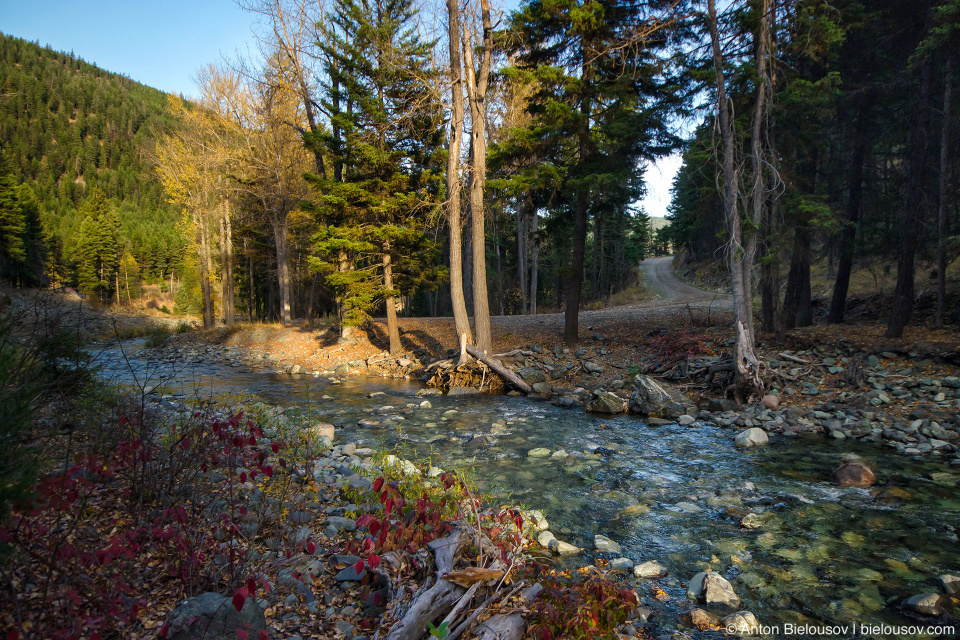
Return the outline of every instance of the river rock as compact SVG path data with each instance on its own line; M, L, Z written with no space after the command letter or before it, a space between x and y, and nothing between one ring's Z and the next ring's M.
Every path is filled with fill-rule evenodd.
M334 373L338 375L345 375L350 373L351 368L349 364L344 363L337 365L334 369Z
M871 469L861 462L850 462L841 466L834 471L832 475L833 482L841 486L849 486L862 487L874 485L877 479Z
M939 577L940 582L943 589L948 595L953 596L960 594L960 577L948 574L946 574Z
M609 414L613 415L623 413L627 411L627 402L612 392L602 392L588 405L587 410L591 412Z
M517 373L524 381L531 385L542 382L546 382L546 378L544 374L540 369L532 367L528 367L519 370Z
M660 578L665 576L669 573L667 569L657 561L648 561L634 566L634 576L638 578Z
M240 630L246 631L249 637L257 637L259 631L267 629L265 616L254 598L247 598L239 613L234 606L231 598L218 593L209 592L182 601L171 611L166 620L168 627L167 640L193 640L200 638L207 640L235 640Z
M620 571L627 572L633 569L634 565L633 561L628 558L622 557L613 559L610 563L611 570L616 571Z
M631 411L645 415L673 419L677 419L686 412L686 407L693 404L688 397L675 388L655 380L650 376L639 374L633 380L635 389L630 398L629 404Z
M778 409L780 400L778 396L769 394L762 397L761 403L764 408L774 411Z
M699 608L695 608L681 617L692 626L703 631L716 627L718 623L718 619L716 615Z
M753 427L745 430L738 434L735 439L736 446L747 448L759 447L768 444L769 438L767 434L764 430L757 427Z
M903 602L903 607L925 616L937 616L941 615L943 611L944 597L936 593L924 593L909 598Z
M550 398L552 394L553 390L552 385L547 382L537 382L532 385L532 389L533 393L545 398Z
M729 615L723 618L721 625L724 630L728 633L739 636L750 636L755 635L759 627L759 623L756 617L750 611L741 611Z
M594 538L594 543L597 550L602 552L617 553L621 553L621 546L617 543L605 536L597 534Z
M735 593L731 584L716 572L710 571L697 573L690 581L687 590L687 597L705 605L716 605L725 606L735 609L740 605L740 599Z
M538 536L538 542L543 546L549 549L557 555L565 557L578 554L581 550L577 547L568 543L559 540L549 531L542 531Z
M473 387L453 386L455 387L450 387L447 393L448 396L457 396L474 395L480 393L479 389Z
M549 456L551 452L548 448L536 448L535 449L529 450L527 456L533 458L545 458Z
M333 424L325 423L319 423L310 428L310 435L317 441L323 442L328 445L332 444L335 434L335 428Z

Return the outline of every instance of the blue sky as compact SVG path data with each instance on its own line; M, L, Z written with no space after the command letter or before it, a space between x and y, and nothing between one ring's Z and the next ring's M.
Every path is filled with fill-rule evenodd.
M5 33L49 46L56 50L72 52L87 61L107 70L124 74L141 83L166 91L190 96L196 93L192 78L199 67L226 57L235 58L255 47L252 29L258 17L242 9L232 0L0 0L0 29ZM642 204L649 215L664 216L670 197L669 190L680 159L674 156L662 160L646 171L648 194ZM505 0L506 7L518 4L515 0Z
M124 74L139 82L165 91L187 95L196 94L191 77L200 66L221 59L222 54L233 58L238 50L246 51L247 43L253 40L251 28L257 16L244 11L232 0L95 0L0 0L0 29L5 33L49 46L56 50L72 52L85 60L107 70Z

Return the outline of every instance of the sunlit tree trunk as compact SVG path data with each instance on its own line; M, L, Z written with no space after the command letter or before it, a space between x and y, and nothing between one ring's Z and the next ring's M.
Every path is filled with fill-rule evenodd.
M470 338L472 334L467 311L464 290L462 239L461 185L459 167L464 119L462 76L460 52L460 27L459 0L447 0L449 49L450 57L451 107L451 118L446 180L447 186L447 211L450 245L450 276L451 298L456 330L458 337L465 334Z
M391 295L385 298L389 344L389 349L391 354L398 354L401 350L401 345L399 333L396 306L396 299ZM389 242L383 248L384 287L389 290L393 290L393 276Z
M492 353L492 341L487 286L485 252L485 213L484 198L486 171L486 98L493 48L492 29L489 0L481 0L482 40L482 50L478 68L474 67L472 38L469 29L464 31L463 48L467 72L467 89L471 111L471 167L470 200L472 231L473 277L473 298L475 339L477 348L482 352Z

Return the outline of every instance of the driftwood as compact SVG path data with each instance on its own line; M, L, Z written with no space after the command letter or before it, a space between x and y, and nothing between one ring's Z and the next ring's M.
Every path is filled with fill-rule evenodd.
M508 614L499 614L490 618L478 626L475 631L475 637L479 640L521 640L526 629L526 623L522 614L515 612Z
M532 387L520 378L517 374L503 366L499 361L490 358L473 345L466 345L466 352L487 366L496 373L506 382L510 384L523 393L528 394L532 393Z
M518 640L522 637L526 627L525 619L518 612L509 614L500 614L492 617L479 626L476 631L477 637L489 640L499 639L504 640ZM448 640L456 640L464 631L468 629L484 610L495 600L501 597L501 592L496 592L474 611L464 623L448 636ZM522 595L528 601L532 601L542 590L542 586L538 583L523 590ZM506 601L525 584L521 582L502 598Z
M461 547L471 541L472 535L462 526L458 526L452 533L445 537L428 543L428 547L434 551L437 571L437 581L431 588L416 596L401 619L387 633L384 640L420 640L427 633L427 623L432 622L444 615L460 600L465 590L450 582L444 580L441 576L453 570L455 556Z

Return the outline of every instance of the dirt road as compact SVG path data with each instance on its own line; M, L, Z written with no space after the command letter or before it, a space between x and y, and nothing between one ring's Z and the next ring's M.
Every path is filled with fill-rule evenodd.
M683 305L687 304L708 305L712 304L717 308L730 309L731 297L725 294L717 294L699 289L680 280L675 273L672 265L673 257L666 257L648 258L641 263L640 268L644 276L645 285L657 294L657 299L649 304L653 306L665 306L677 304Z

